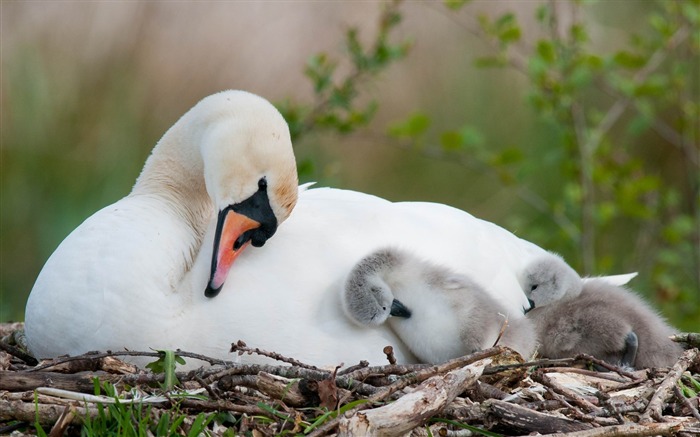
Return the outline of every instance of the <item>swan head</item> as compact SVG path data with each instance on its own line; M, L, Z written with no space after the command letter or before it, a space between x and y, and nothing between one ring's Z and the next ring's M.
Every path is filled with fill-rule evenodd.
M521 274L521 285L531 305L531 309L550 304L559 300L576 297L581 293L583 283L578 273L569 266L558 254L548 253L529 262Z
M277 109L265 99L243 91L227 91L205 98L193 110L202 115L194 125L202 129L203 133L199 142L206 189L218 213L211 267L211 274L205 293L208 298L218 294L236 257L249 245L260 247L275 233L278 226L289 216L297 201L298 189L297 170L287 123Z

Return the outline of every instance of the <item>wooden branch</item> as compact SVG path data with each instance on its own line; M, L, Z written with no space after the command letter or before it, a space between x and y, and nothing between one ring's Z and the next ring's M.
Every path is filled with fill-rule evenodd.
M577 405L597 415L601 415L604 411L603 409L594 405L583 397L572 390L565 387L550 378L543 371L537 371L530 375L532 379L550 388L560 394L565 396Z
M419 385L416 390L403 396L399 400L382 407L366 411L359 411L349 418L342 418L339 422L339 436L374 435L396 436L401 435L422 424L435 414L439 412L467 387L477 381L486 365L490 364L491 359L484 359L479 362L451 371L446 376L433 376Z
M93 378L99 377L101 381L115 382L120 378L116 375L102 374L67 374L51 372L20 372L0 371L0 390L15 391L28 391L33 390L39 387L50 387L61 388L67 390L88 393L94 392L94 387Z
M20 359L29 365L34 366L38 364L38 362L35 358L21 350L21 349L15 346L8 344L5 342L0 340L0 349Z
M682 423L676 422L669 422L665 423L653 423L645 425L635 424L618 425L596 428L582 431L566 433L557 433L556 436L577 437L636 437L659 436L669 436L676 435L683 427Z
M15 420L31 423L38 421L42 426L55 424L63 413L65 405L40 404L36 404L32 402L8 401L0 398L0 420L6 421ZM74 415L72 413L69 424L78 424L82 423L80 417L90 416L95 417L98 412L97 408L76 406Z
M640 418L640 423L650 423L654 420L661 421L662 411L665 402L673 396L673 388L678 382L682 375L692 363L696 362L700 357L700 349L691 349L684 352L683 354L670 370L659 387L654 394L649 402L645 411Z
M550 414L534 411L519 405L497 400L488 400L482 404L488 411L493 419L499 423L516 429L525 433L537 432L541 434L549 434L557 432L570 432L591 429L593 425Z
M305 394L300 388L300 380L292 380L260 371L257 376L257 388L262 392L275 399L279 399L287 405L294 407L308 407L319 400L312 397L310 393Z
M685 343L691 347L700 348L700 333L681 333L671 336L671 340L675 342Z
M310 365L289 357L286 357L278 353L265 351L258 348L249 348L241 339L236 342L231 344L230 352L237 352L240 354L244 353L261 355L269 358L303 368L317 371L322 370L317 367Z

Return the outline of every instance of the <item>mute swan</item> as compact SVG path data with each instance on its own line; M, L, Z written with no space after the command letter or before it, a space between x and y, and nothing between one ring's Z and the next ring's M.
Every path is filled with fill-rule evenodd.
M344 318L337 289L356 261L377 248L399 244L425 258L472 277L512 315L529 306L516 277L527 261L544 250L493 224L446 205L421 202L394 203L363 193L325 188L298 190L293 152L286 123L275 108L261 97L239 91L226 91L203 99L171 127L157 144L129 195L89 217L58 246L39 274L26 305L26 332L30 351L40 358L98 350L181 349L223 359L235 359L228 351L230 344L241 338L249 344L319 365L352 364L364 358L378 365L386 361L381 348L392 343L398 360L409 362L416 359L387 326L368 331ZM262 357L245 355L239 359L249 362L268 362Z
M391 248L376 251L362 259L349 274L342 293L343 308L350 319L361 325L379 325L387 321L401 339L421 361L437 363L490 347L495 343L503 324L506 310L487 294L484 289L468 277L419 259L408 252ZM528 319L521 316L511 318L499 343L511 347L527 358L533 352L535 345L534 328Z
M523 289L534 307L526 314L535 324L540 342L540 354L552 358L570 357L579 353L586 353L614 364L639 369L649 367L665 367L673 365L682 352L682 347L668 338L676 332L643 300L633 292L604 279L596 278L584 280L556 254L549 254L532 260L524 271Z

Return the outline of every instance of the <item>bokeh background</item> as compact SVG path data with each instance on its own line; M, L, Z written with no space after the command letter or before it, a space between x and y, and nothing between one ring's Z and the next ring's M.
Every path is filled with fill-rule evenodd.
M394 200L417 200L447 203L502 226L546 248L560 252L580 273L592 275L640 271L632 286L681 329L700 331L700 228L697 101L698 85L698 1L609 0L596 2L534 1L411 2L392 6L399 23L388 31L388 44L409 48L406 55L358 79L356 103L377 105L370 122L344 130L313 122L294 142L303 181L367 192ZM348 29L356 29L358 40L371 48L388 5L378 1L72 2L1 2L1 183L0 322L23 319L24 304L41 266L64 237L93 212L127 194L152 146L169 126L203 96L228 88L249 90L285 107L314 108L320 99L309 76L309 61L320 54L337 61L336 80L354 72L346 44ZM587 127L592 133L617 102L626 103L617 121L608 129L586 183L574 149L576 131L563 128L555 110L547 112L542 92L559 95L562 106L569 94L586 97ZM568 33L577 22L586 27L585 50L599 55L579 70L563 71L561 84L574 76L573 91L556 87L556 60L539 41ZM581 205L581 184L588 183L597 200L587 219ZM629 82L650 67L642 87ZM649 48L650 40L669 50Z

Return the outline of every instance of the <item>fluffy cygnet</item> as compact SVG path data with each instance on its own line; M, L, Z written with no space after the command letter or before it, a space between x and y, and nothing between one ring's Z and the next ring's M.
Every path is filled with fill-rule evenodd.
M524 270L522 277L523 288L533 308L527 313L527 317L534 322L540 344L539 351L541 355L552 358L570 357L579 353L586 353L611 363L633 368L664 367L673 365L682 352L682 347L668 338L676 331L665 322L660 315L635 293L621 286L617 286L603 279L583 279L555 253L531 261Z
M387 321L401 339L422 362L437 363L493 346L507 316L505 309L480 286L468 277L419 259L407 252L391 248L377 251L362 259L349 274L342 292L343 308L350 319L361 325L379 325ZM533 327L529 320L517 314L511 316L499 344L512 348L527 358L534 349L536 339Z

